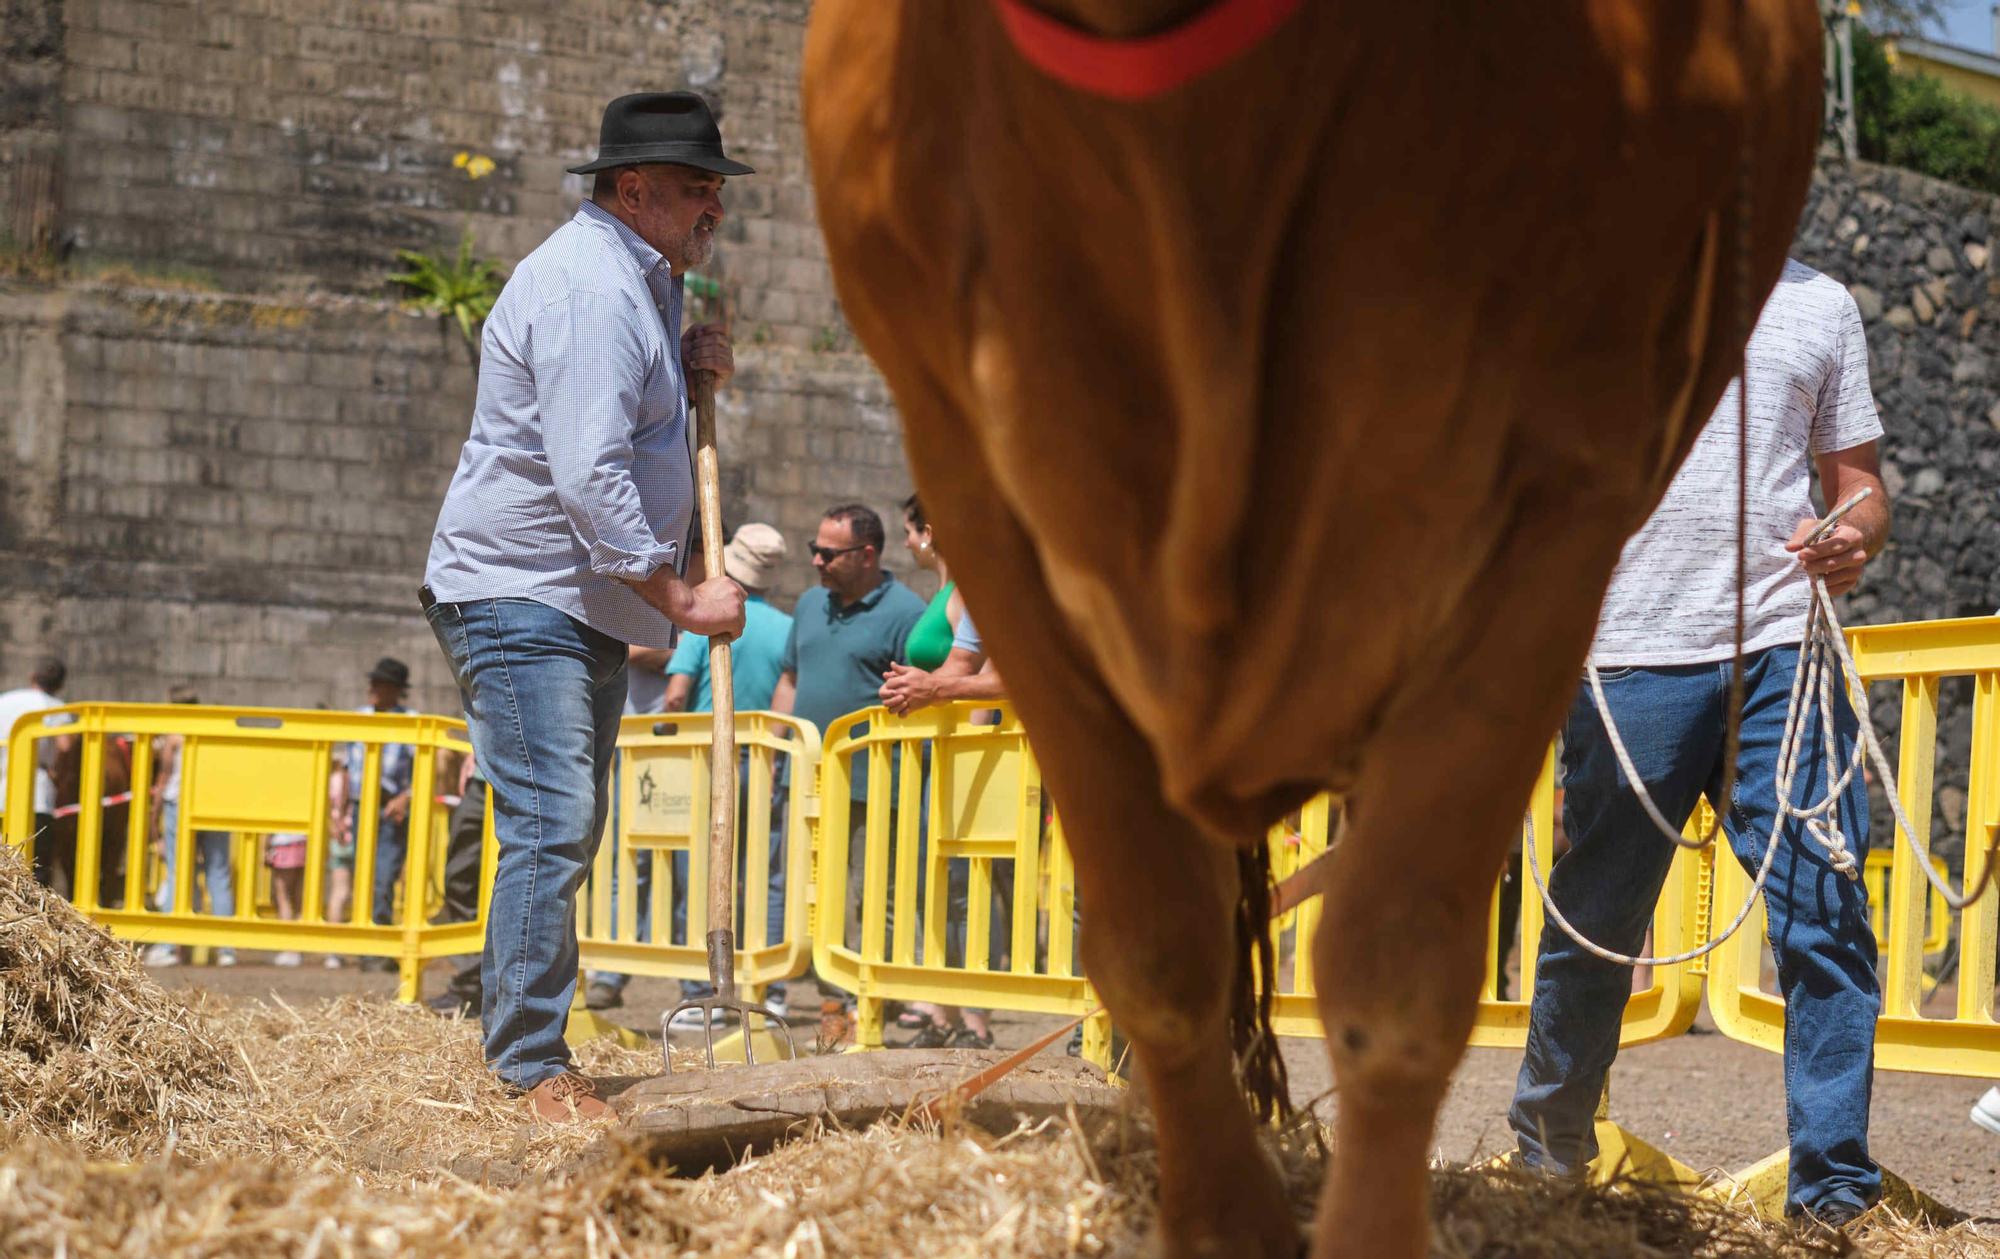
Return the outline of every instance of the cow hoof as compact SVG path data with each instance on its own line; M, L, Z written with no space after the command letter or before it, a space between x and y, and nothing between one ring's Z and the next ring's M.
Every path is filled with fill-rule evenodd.
M1205 1186L1201 1192L1171 1195L1163 1185L1160 1218L1155 1228L1152 1252L1173 1259L1298 1259L1308 1251L1309 1241L1294 1213L1273 1170L1260 1165L1251 1184L1237 1176L1227 1185Z

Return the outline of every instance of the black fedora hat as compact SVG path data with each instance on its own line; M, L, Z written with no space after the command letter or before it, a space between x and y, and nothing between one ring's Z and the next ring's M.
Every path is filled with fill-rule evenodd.
M594 160L568 169L571 173L584 174L623 166L662 163L686 165L726 175L753 174L753 168L725 157L720 131L706 100L693 92L633 93L615 99L606 106L601 123L599 153Z
M410 670L406 664L394 658L384 657L379 660L367 676L369 681L387 683L407 690L410 685Z

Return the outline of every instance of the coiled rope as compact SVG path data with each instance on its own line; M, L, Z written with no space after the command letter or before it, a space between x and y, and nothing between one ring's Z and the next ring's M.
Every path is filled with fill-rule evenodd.
M1917 840L1886 755L1874 731L1869 700L1822 578L1812 577L1812 599L1790 698L1775 777L1777 799L1771 832L1748 894L1729 925L1718 935L1695 948L1668 956L1644 957L1622 954L1591 941L1571 924L1556 905L1540 870L1531 815L1524 826L1528 865L1549 917L1578 945L1601 959L1626 965L1667 966L1705 956L1726 942L1746 922L1767 882L1788 819L1801 820L1832 866L1852 881L1860 877L1859 865L1839 816L1839 799L1867 757L1883 784L1898 831L1934 889L1954 913L1977 901L1994 881L2000 831L1990 838L1978 881L1956 893L1932 865L1927 848ZM1618 762L1654 823L1681 847L1704 848L1714 841L1729 795L1703 840L1690 840L1669 826L1652 800L1619 735L1594 662L1587 666L1592 696ZM1801 756L1806 705L1817 703L1829 778L1825 798L1813 805L1793 805L1792 798ZM1839 761L1833 680L1836 671L1844 678L1850 705L1859 723L1854 753L1836 779L1830 775ZM1834 522L1830 517L1815 538Z

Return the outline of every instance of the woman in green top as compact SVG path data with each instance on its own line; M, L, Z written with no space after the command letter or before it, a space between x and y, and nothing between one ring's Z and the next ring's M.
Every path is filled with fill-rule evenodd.
M903 504L907 546L918 566L936 574L941 585L920 619L913 626L906 641L903 664L932 673L945 663L965 609L942 555L935 546L932 531L918 496L913 494ZM993 1041L985 1010L943 1007L927 1002L911 1003L905 1016L918 1030L908 1047L928 1048L945 1046L991 1048ZM954 878L949 892L950 912L964 913L965 891Z
M912 495L903 503L907 545L918 566L937 575L940 586L924 613L908 634L904 662L928 672L938 669L949 655L957 626L964 613L964 605L950 576L944 559L934 546L932 531L917 495Z

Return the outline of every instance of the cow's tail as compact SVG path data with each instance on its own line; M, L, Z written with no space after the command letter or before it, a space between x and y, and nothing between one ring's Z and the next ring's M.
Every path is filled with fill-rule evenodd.
M1267 1122L1279 1121L1291 1112L1287 1073L1272 1024L1276 972L1276 956L1270 924L1273 890L1269 846L1261 837L1252 846L1238 849L1239 893L1235 921L1237 960L1230 1006L1230 1029L1240 1083L1254 1113Z

